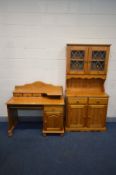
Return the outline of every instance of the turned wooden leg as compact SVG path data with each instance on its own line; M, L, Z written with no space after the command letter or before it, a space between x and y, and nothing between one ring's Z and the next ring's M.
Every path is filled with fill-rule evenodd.
M10 128L12 129L8 129L8 135L10 138L13 134L13 129L15 128Z
M18 122L18 110L16 109L14 110L13 119L13 124L15 128Z
M8 136L12 136L13 134L13 132L15 125L14 126L14 121L13 116L14 118L13 113L14 113L13 109L12 109L8 107L7 106L8 116Z

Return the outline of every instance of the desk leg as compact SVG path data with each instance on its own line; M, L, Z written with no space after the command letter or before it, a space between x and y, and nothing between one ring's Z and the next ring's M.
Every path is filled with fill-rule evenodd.
M16 117L14 114L15 114L15 111L12 107L12 109L8 107L7 106L8 116L8 136L12 136L13 135L13 131L15 127L17 122Z
M14 126L16 126L16 124L17 124L19 120L18 119L18 111L19 110L15 109L14 114L14 119L13 117L14 121Z

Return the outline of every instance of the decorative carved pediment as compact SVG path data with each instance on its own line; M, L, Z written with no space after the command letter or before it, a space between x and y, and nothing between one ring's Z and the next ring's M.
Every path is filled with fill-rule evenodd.
M61 86L57 86L50 84L45 83L40 81L36 81L38 82L35 82L28 84L17 86L15 86L15 90L13 92L13 96L17 96L18 97L22 96L29 97L36 96L34 97L43 96L62 96L62 88Z

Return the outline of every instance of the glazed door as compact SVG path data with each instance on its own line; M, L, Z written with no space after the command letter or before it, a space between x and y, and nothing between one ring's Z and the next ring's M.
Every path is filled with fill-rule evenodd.
M91 74L106 74L107 70L107 66L109 54L109 47L97 46L99 47L94 46L92 47L90 47L89 50L88 65L88 73Z
M67 49L67 74L84 74L87 70L87 61L88 47L82 46L68 46Z
M67 120L67 127L74 128L81 128L85 127L87 114L87 109L86 105L68 105Z
M63 118L62 113L56 112L55 113L51 112L45 112L44 115L44 121L43 122L44 126L44 130L49 131L58 131L63 129Z
M107 110L107 106L105 105L89 105L88 108L88 118L87 127L92 128L101 128L105 127L106 117Z

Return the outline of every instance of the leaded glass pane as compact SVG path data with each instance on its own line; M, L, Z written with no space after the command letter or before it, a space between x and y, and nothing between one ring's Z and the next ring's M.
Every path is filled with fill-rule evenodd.
M103 71L105 66L104 61L92 61L91 64L91 70L99 71Z
M81 50L72 50L71 53L71 59L84 59L85 55L85 51Z
M105 60L106 56L106 51L92 51L92 59L100 59Z
M80 71L84 69L84 62L83 61L71 60L71 65L70 63L71 70L75 70L73 71L79 70L77 71L81 70Z

